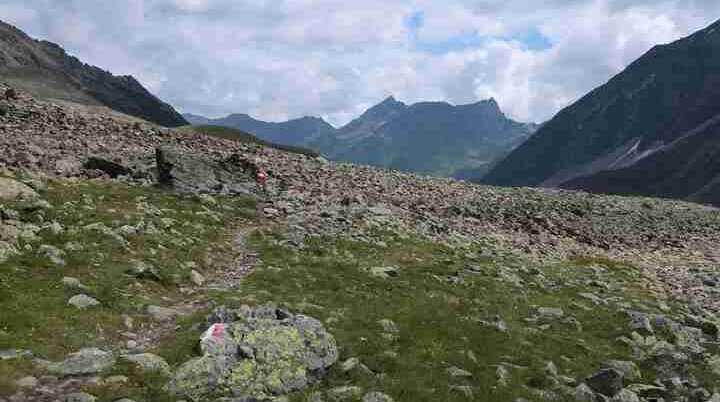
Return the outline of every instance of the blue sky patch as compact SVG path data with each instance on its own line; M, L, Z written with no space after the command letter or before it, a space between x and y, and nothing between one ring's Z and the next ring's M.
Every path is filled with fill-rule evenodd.
M470 31L461 31L454 35L446 39L437 41L430 41L420 40L419 33L425 23L426 16L424 11L416 11L408 18L407 23L413 45L419 49L432 54L439 55L481 47L486 42L491 39L510 40L520 41L526 49L538 51L547 49L552 47L552 42L546 37L535 27L508 37L498 37L483 35L474 30Z

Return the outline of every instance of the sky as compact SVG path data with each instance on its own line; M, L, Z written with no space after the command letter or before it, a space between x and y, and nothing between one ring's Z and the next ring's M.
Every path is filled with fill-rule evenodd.
M720 19L720 0L230 0L0 0L0 17L36 38L54 41L82 60L120 75L133 75L152 92L181 111L215 117L233 113L247 113L259 119L278 121L310 115L322 117L337 126L347 122L391 94L403 102L436 101L464 104L494 97L506 114L519 121L543 122L590 90L602 84L656 44L670 43Z

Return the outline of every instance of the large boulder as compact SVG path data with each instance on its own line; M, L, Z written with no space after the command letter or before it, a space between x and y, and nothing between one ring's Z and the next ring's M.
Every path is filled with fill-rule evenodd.
M83 168L87 170L93 170L100 171L106 174L112 178L116 178L119 176L126 176L131 174L131 170L125 166L117 162L107 159L100 157L92 156L94 157L88 157L84 163Z
M214 160L204 157L197 156L168 146L163 146L156 149L157 179L160 185L172 187L180 191L198 193L214 192L227 193L250 193L256 188L255 175L257 168L251 163L235 156L222 160Z
M20 199L33 199L38 197L38 194L29 186L16 180L0 177L0 200L9 201Z
M338 360L338 350L335 340L324 328L321 322L313 318L298 314L292 314L271 304L253 308L245 306L231 314L227 322L213 323L203 335L200 342L203 355L187 362L178 369L168 386L172 394L195 400L201 400L207 396L219 394L238 398L261 399L302 390L313 380L324 376L326 369Z

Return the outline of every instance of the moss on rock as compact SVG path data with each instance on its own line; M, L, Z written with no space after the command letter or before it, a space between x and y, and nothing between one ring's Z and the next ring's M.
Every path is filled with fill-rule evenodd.
M222 347L204 348L205 355L182 365L168 386L171 393L196 400L216 394L250 398L264 398L305 389L312 376L326 369L337 361L338 353L335 340L323 327L319 321L310 317L291 314L271 304L255 308L243 307L232 316L239 321L227 323L217 323L210 327L203 337L202 344L214 343Z

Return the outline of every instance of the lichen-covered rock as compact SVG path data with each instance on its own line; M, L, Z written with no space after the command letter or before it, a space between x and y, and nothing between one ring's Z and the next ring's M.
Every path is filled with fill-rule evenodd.
M121 359L131 363L135 365L143 371L156 372L163 374L169 374L170 370L170 366L162 357L149 353L141 353L143 354L125 355L121 356Z
M301 315L294 315L273 305L267 305L254 308L245 306L226 317L232 317L232 322L214 323L203 335L200 342L203 355L187 362L180 367L170 382L168 387L171 393L198 401L208 395L223 395L244 398L266 398L304 389L310 381L324 374L325 370L338 360L338 352L336 342L317 319Z
M51 363L47 365L47 369L50 373L62 376L83 375L97 374L109 369L114 365L116 360L112 354L96 348L85 348L77 352L67 355L64 361L55 363Z
M0 177L0 200L32 199L37 198L38 194L33 189L27 185L18 181L8 178Z
M393 399L389 396L383 393L377 392L372 392L365 394L363 397L362 402L393 402Z
M340 387L332 388L327 392L327 396L330 401L335 402L340 402L347 401L355 399L359 399L362 394L362 388L355 386L342 386Z
M624 381L629 382L634 382L640 380L642 376L641 372L637 364L631 361L626 361L612 360L603 363L601 368L606 369L614 369L621 373Z

